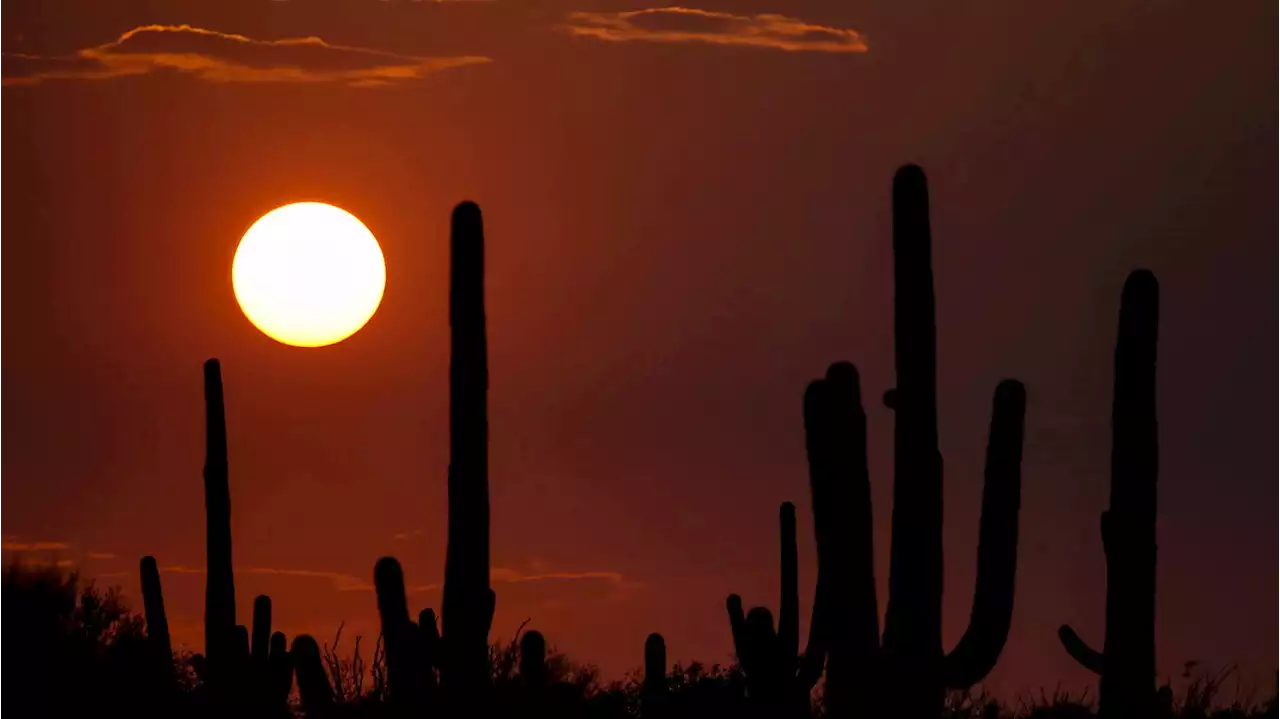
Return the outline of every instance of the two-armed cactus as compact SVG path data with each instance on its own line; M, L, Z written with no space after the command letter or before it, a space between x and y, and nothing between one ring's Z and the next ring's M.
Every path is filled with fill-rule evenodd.
M775 632L773 617L766 607L754 607L744 618L741 598L736 593L729 596L726 603L737 658L746 676L748 692L753 704L766 715L784 717L804 717L810 714L810 693L822 674L825 654L821 639L824 594L820 577L814 601L807 644L803 657L799 653L799 611L796 518L794 505L788 502L780 506L781 590L778 624Z
M1090 648L1065 624L1058 633L1067 652L1086 668L1100 675L1099 716L1103 719L1144 719L1157 713L1155 678L1156 521L1158 446L1156 411L1156 363L1159 287L1151 272L1139 269L1129 276L1123 288L1114 364L1110 509L1101 515L1101 530L1106 562L1106 628L1102 652Z
M919 167L906 166L895 175L893 190L896 388L885 395L886 404L895 410L895 472L889 595L883 638L880 633L873 561L872 514L866 444L866 418L861 403L858 373L851 363L831 365L825 378L812 382L805 393L804 412L820 570L825 580L828 657L825 696L829 715L840 718L863 714L919 719L936 719L942 712L947 688L966 688L978 682L991 670L1004 646L1010 625L1014 595L1025 394L1020 383L1006 379L996 388L988 444L979 541L977 581L969 627L951 654L943 652L941 632L943 561L942 463L938 447L937 421L935 308L926 179ZM877 698L878 706L866 707L869 696Z

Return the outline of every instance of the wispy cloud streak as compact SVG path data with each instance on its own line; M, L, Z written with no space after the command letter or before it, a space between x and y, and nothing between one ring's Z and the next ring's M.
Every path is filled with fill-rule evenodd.
M426 57L332 43L315 36L265 40L185 25L147 25L133 28L112 41L58 57L4 52L3 84L7 86L36 84L57 80L99 80L167 72L180 74L215 83L334 83L355 86L377 86L419 80L431 73L447 69L491 62L490 58L479 56Z
M570 12L563 29L572 35L614 42L639 41L662 43L698 43L728 46L746 46L796 52L844 53L866 53L869 47L856 30L814 24L779 14L736 15L732 13L674 6L619 12Z

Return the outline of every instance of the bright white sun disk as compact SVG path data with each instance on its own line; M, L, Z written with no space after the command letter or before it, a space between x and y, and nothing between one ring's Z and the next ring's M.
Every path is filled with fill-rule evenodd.
M281 206L258 219L242 237L233 261L232 278L234 293L247 318L265 334L285 344L303 347L317 347L340 342L362 328L378 309L385 287L385 263L380 247L371 232L352 214L333 206L313 201Z

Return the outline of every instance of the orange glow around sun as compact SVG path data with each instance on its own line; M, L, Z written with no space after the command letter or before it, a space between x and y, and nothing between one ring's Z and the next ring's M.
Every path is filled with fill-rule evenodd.
M247 318L264 334L284 344L301 347L318 347L333 344L350 337L370 320L381 302L386 281L384 257L375 238L359 219L338 207L316 202L302 202L282 206L262 216L244 233L234 256L231 278L236 299Z

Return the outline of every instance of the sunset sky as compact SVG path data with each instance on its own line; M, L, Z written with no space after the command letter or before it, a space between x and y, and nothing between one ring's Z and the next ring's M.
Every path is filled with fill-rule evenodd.
M1017 595L1011 638L989 684L999 692L1095 686L1056 643L1062 621L1101 644L1105 585L1098 516L1108 501L1111 367L1121 284L1131 268L1149 266L1161 280L1158 658L1162 674L1177 676L1188 659L1218 667L1234 661L1271 692L1277 642L1276 463L1277 231L1276 2L1155 1L719 0L677 9L600 0L3 0L3 54L3 503L4 554L63 559L136 597L138 557L158 557L176 641L200 647L204 560L202 360L220 357L226 384L237 594L245 617L256 593L270 593L283 631L377 635L371 568L386 553L403 561L412 607L439 606L444 557L448 387L448 212L464 198L481 204L487 231L495 639L509 637L526 617L559 648L617 678L641 664L644 636L661 630L673 660L729 661L732 648L723 602L728 592L777 608L777 504L798 503L805 623L815 572L801 413L803 387L836 359L858 363L868 398L893 385L889 182L897 165L919 162L930 176L939 331L940 432L946 472L946 647L965 629L973 584L984 447L994 385L1012 375L1029 388ZM301 199L331 202L357 215L380 241L388 269L385 298L369 325L343 343L322 349L287 348L254 329L235 303L229 273L237 241L258 216ZM892 478L892 414L868 406L880 600L885 601Z

